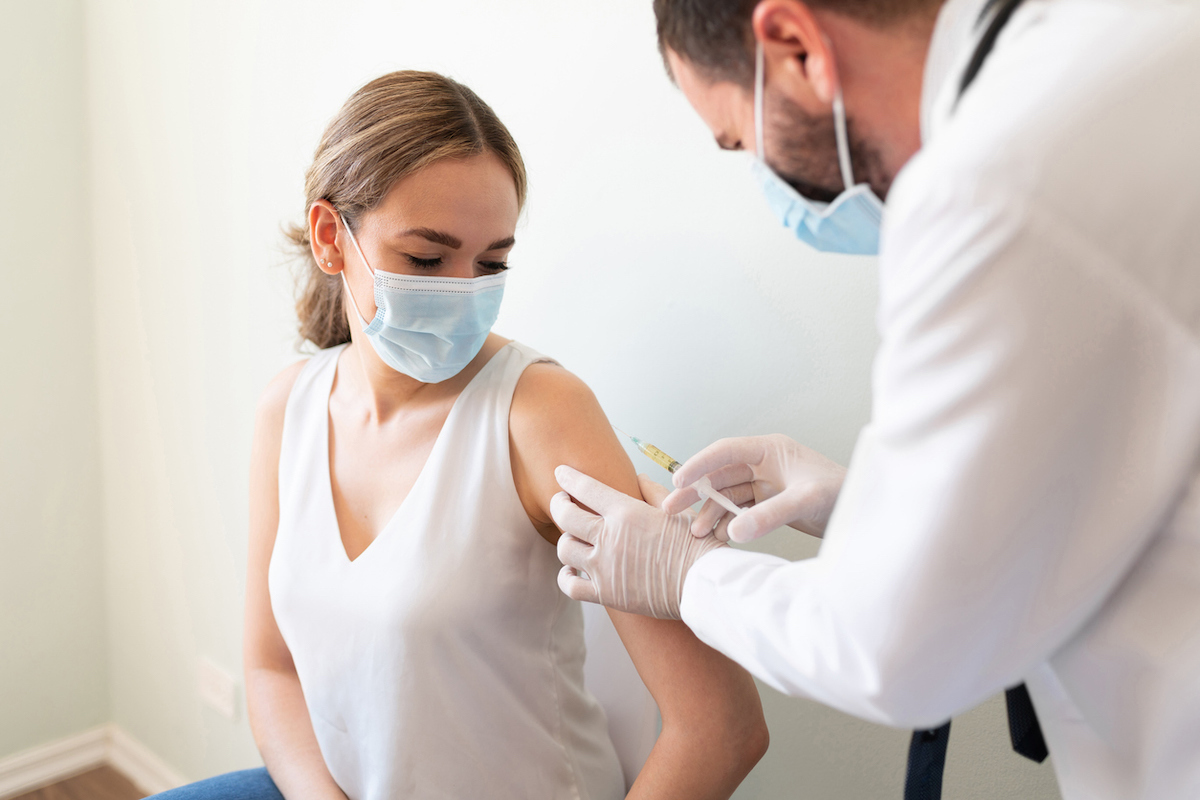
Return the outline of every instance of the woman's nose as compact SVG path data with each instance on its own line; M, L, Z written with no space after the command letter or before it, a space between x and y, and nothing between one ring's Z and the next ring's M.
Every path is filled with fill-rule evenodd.
M444 277L463 278L476 278L479 271L476 267L474 260L469 258L454 258L449 261L446 266L446 271L443 273Z

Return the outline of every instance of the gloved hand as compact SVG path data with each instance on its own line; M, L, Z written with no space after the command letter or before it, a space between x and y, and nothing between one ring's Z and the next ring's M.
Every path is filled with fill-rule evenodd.
M667 513L680 513L699 499L697 492L689 487L706 474L714 487L740 506L752 505L745 513L735 517L708 499L692 523L691 531L694 536L707 536L710 532L722 541L746 542L759 537L784 524L819 538L824 532L846 474L845 468L787 437L776 435L723 439L709 446L683 464L674 474L675 491L666 498L662 507Z
M724 545L713 537L697 538L690 534L691 515L668 515L655 506L639 501L567 466L559 466L554 474L564 491L551 498L550 513L563 534L558 543L558 555L564 566L557 579L561 590L573 599L597 603L626 612L666 619L679 619L684 580L689 569L702 555ZM643 475L638 477L644 496L660 502L666 491ZM571 498L595 511L591 513L573 502Z

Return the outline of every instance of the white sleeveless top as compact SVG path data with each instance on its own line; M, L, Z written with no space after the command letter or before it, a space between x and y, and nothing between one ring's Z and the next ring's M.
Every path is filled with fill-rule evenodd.
M429 798L602 799L623 797L624 781L601 708L583 686L584 644L581 607L557 590L557 553L533 528L515 490L510 460L508 419L514 388L527 365L548 359L515 342L499 350L459 395L410 494L370 546L352 563L345 553L333 505L329 469L328 400L342 346L320 351L302 368L287 402L279 467L280 521L269 569L269 588L275 619L293 657L320 749L334 779L351 800L391 800Z

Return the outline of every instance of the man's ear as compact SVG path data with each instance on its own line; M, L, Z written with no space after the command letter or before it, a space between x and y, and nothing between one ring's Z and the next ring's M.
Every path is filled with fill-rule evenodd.
M809 105L802 101L806 95L827 106L832 104L839 82L836 65L830 41L809 6L800 0L761 0L755 8L752 18L752 31L764 49L765 68L773 83L779 84L786 93L802 106Z

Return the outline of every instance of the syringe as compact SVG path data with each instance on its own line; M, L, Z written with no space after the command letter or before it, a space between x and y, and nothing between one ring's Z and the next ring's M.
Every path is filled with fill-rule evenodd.
M683 465L679 462L654 445L646 443L614 426L617 431L631 440L641 453L673 474ZM736 515L741 515L745 510L714 488L706 475L691 485L697 492L702 499L711 499L728 511Z

